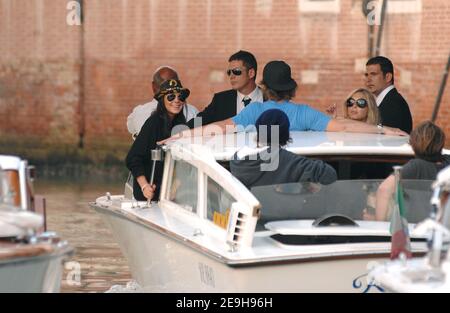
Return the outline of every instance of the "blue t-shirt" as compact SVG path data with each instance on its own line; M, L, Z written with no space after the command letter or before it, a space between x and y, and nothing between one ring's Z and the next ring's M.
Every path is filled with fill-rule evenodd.
M265 111L271 109L278 109L284 112L288 116L290 124L290 131L325 131L331 118L323 113L303 104L297 104L287 101L279 103L274 101L266 101L262 103L258 102L254 102L245 107L240 113L232 118L235 125L240 125L245 128L251 125L255 125L257 118Z

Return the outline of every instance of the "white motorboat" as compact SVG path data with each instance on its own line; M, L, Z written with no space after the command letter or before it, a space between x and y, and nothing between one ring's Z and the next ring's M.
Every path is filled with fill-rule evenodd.
M370 274L371 279L388 292L413 293L450 293L450 253L448 248L450 243L450 166L439 173L436 181L434 185L434 191L431 203L437 208L436 212L432 212L431 216L417 226L413 233L423 235L428 235L429 241L429 251L424 257L408 259L403 257L399 260L387 262L374 268Z
M26 161L17 157L0 155L0 293L11 292L31 292L35 293L46 292L59 292L62 272L62 262L73 251L66 242L61 240L53 233L42 231L45 227L45 206L45 199L34 196L33 192L31 168ZM41 211L40 213L34 211Z
M362 211L367 207L380 179L353 180L354 173L364 169L371 171L371 176L379 176L384 178L392 163L403 164L414 156L406 138L372 134L303 132L291 132L293 141L288 147L292 152L325 160L337 169L339 180L329 186L301 183L257 187L249 190L226 169L228 161L236 151L245 145L255 149L254 133L243 133L190 139L182 138L165 147L164 171L159 202L150 204L129 199L122 195L104 195L90 205L108 222L128 261L133 277L144 291L153 292L364 292L381 290L366 277L373 265L389 258L390 248L389 222L362 221ZM405 189L408 204L415 207L408 221L421 220L430 213L422 203L431 196L430 181L423 187L412 182ZM424 237L418 236L412 239L412 251L417 255L427 250Z

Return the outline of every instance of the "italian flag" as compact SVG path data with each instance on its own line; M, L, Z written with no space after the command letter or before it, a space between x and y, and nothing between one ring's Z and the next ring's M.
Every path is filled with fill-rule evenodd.
M404 205L404 201L402 187L400 183L400 179L396 179L395 203L393 211L391 217L390 232L392 236L391 241L391 254L389 258L394 259L398 258L401 253L405 254L408 259L412 257L408 227L408 223L405 217L406 213Z

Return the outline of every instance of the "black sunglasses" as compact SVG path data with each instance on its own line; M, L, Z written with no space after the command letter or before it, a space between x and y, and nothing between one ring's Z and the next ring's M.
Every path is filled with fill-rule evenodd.
M228 76L231 76L231 73L236 76L240 76L242 74L242 70L239 68L236 68L232 69L228 69L226 73L227 73Z
M167 95L167 100L170 102L174 101L176 97L182 102L184 102L187 98L188 96L186 91L181 91L180 93L174 94L176 93L171 93Z
M359 108L363 108L367 107L368 104L366 100L362 98L356 100L352 98L349 98L346 103L347 108L348 107L352 107L356 102L356 104Z

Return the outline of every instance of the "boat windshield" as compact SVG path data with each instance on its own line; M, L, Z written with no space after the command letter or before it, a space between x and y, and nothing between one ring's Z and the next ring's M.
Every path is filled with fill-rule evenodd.
M197 169L188 163L182 160L176 160L173 167L172 174L170 177L168 187L169 185L169 199L174 202L178 204L188 211L195 213L197 208L197 184L198 174Z
M251 191L262 205L261 216L258 222L258 231L266 222L281 220L297 220L301 219L316 220L328 215L344 215L354 220L375 220L377 206L377 202L382 203L379 194L377 199L377 191L382 180L341 180L329 185L323 185L312 183L293 183L253 187ZM406 210L406 217L409 223L417 223L428 217L431 211L430 199L432 194L431 186L432 180L402 180L404 200L404 206ZM394 203L394 189L388 194L387 207L387 220L389 220Z
M13 194L9 187L9 183L8 182L6 173L3 171L1 167L0 168L0 209L5 208L10 205L14 205L13 198Z
M1 167L0 168L0 206L5 202L6 190L6 180L4 177L3 171Z

